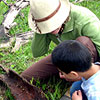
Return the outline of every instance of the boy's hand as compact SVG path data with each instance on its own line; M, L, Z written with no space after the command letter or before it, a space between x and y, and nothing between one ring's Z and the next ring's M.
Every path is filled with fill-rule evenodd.
M76 91L75 91L72 96L72 100L82 100L82 94L80 90Z

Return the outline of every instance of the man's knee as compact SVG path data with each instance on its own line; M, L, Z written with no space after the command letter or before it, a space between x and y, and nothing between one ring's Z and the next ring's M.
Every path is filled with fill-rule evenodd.
M95 44L94 45L92 41L89 37L85 36L81 36L76 39L76 40L83 44L86 48L87 47L90 52L92 56L92 62L94 62L98 60L98 53L96 49Z

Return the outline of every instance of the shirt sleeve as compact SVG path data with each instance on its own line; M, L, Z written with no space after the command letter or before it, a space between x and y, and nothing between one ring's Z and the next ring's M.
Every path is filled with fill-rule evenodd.
M83 36L86 36L90 38L95 45L99 54L100 57L100 21L95 20L95 21L88 22L86 25L85 24L82 30Z
M50 39L48 36L48 34L40 34L34 33L34 35L32 43L32 52L34 57L38 57L43 56L46 52L47 54L47 50L48 51L51 40Z

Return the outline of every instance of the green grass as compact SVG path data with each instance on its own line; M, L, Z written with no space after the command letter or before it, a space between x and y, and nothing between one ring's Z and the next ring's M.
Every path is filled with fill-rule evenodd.
M22 72L34 63L51 53L55 46L55 44L51 43L50 48L48 54L45 55L41 57L37 58L33 58L31 48L31 39L30 42L23 46L17 51L14 53L11 52L12 49L14 45L13 43L12 46L10 48L6 48L0 49L0 64L4 65L4 66L9 68L15 71L20 74ZM60 97L64 94L67 89L68 83L67 83L63 80L61 80L53 78L48 81L48 83L39 83L41 82L37 80L36 86L40 88L44 91L45 95L48 99L48 100L52 99L50 100L59 100ZM18 15L14 21L17 23L17 26L15 26L10 30L9 34L13 36L16 34L29 31L30 30L31 30L28 25L28 18L27 20L29 10L29 6L21 10L21 14L23 14L23 16ZM99 19L100 19L100 1L98 0L92 0L86 1L86 0L83 2L78 4L77 2L77 5L81 5L88 8L96 14ZM3 14L9 9L3 2L0 2L0 9L3 9L1 10L0 11L0 24L1 24L4 18ZM11 91L7 90L6 95L9 99L10 100L14 100L11 98L9 98L10 92ZM7 0L7 2L8 4L12 2L12 3L16 2L12 0ZM1 73L2 73L1 69L0 72ZM31 83L32 85L32 81L31 79ZM75 0L70 0L73 1Z
M1 0L0 5L0 9L3 9L1 10L0 11L0 23L1 25L2 21L4 18L3 14L8 10L8 6L6 6Z
M26 44L23 48L22 46L20 49L21 50L14 52L16 53L11 53L11 49L13 48L10 48L0 49L0 63L2 63L2 64L7 66L5 67L8 67L14 70L19 73L23 71L28 67L26 66L30 66L30 62L31 64L35 61L32 60L34 60L32 56L31 49L31 43Z
M28 18L29 6L26 8L22 9L20 13L22 14L22 16L18 15L14 21L17 23L17 26L16 26L12 28L11 27L10 34L12 34L13 35L19 33L26 32L31 30L28 25Z
M10 89L8 89L5 91L5 95L8 99L9 100L15 100L11 93Z
M86 0L79 4L80 5L81 5L88 8L95 14L96 14L96 15L100 20L100 0L92 0L88 1Z

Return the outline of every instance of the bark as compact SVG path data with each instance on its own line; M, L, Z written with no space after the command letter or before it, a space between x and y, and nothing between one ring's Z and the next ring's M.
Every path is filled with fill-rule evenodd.
M0 48L11 47L12 42L16 41L15 42L15 45L11 52L15 52L15 51L19 50L20 47L25 44L32 40L34 32L32 31L30 31L28 32L16 34L16 36L14 37L6 38L4 41L3 39L1 43L0 44Z
M11 6L10 7L10 8L7 14L4 19L3 23L1 24L3 24L5 29L5 33L9 33L9 29L13 26L12 24L17 15L19 14L20 10L24 8L29 5L29 1L28 0L24 1L26 0L18 0L16 3Z
M23 34L17 34L16 36L16 40L14 48L13 47L12 52L14 52L18 50L19 50L19 48L23 45L27 43L31 40L32 40L33 36L33 33L35 32L29 31L31 32L26 32Z
M33 32L27 32L23 34L24 33L16 35L16 37L12 37L9 35L8 35L10 28L18 24L15 23L17 22L13 22L16 17L20 12L20 10L24 8L29 5L29 0L16 0L16 3L12 5L9 5L7 4L5 0L1 0L0 3L2 1L8 6L9 6L9 10L7 12L6 17L5 15L4 20L2 24L1 26L0 24L0 48L10 47L13 41L16 40L15 45L15 46L12 50L12 52L14 52L20 48L20 46L28 42L29 42L30 38L34 37L33 36Z
M76 0L74 2L76 3L80 3L84 1L85 0Z
M47 100L47 99L44 94L43 91L36 87L37 86L32 85L26 80L22 77L12 70L7 68L5 68L1 65L0 64L0 69L2 69L3 74L0 74L0 82L3 82L6 86L7 84L7 86L11 91L12 94L15 99L16 100Z

